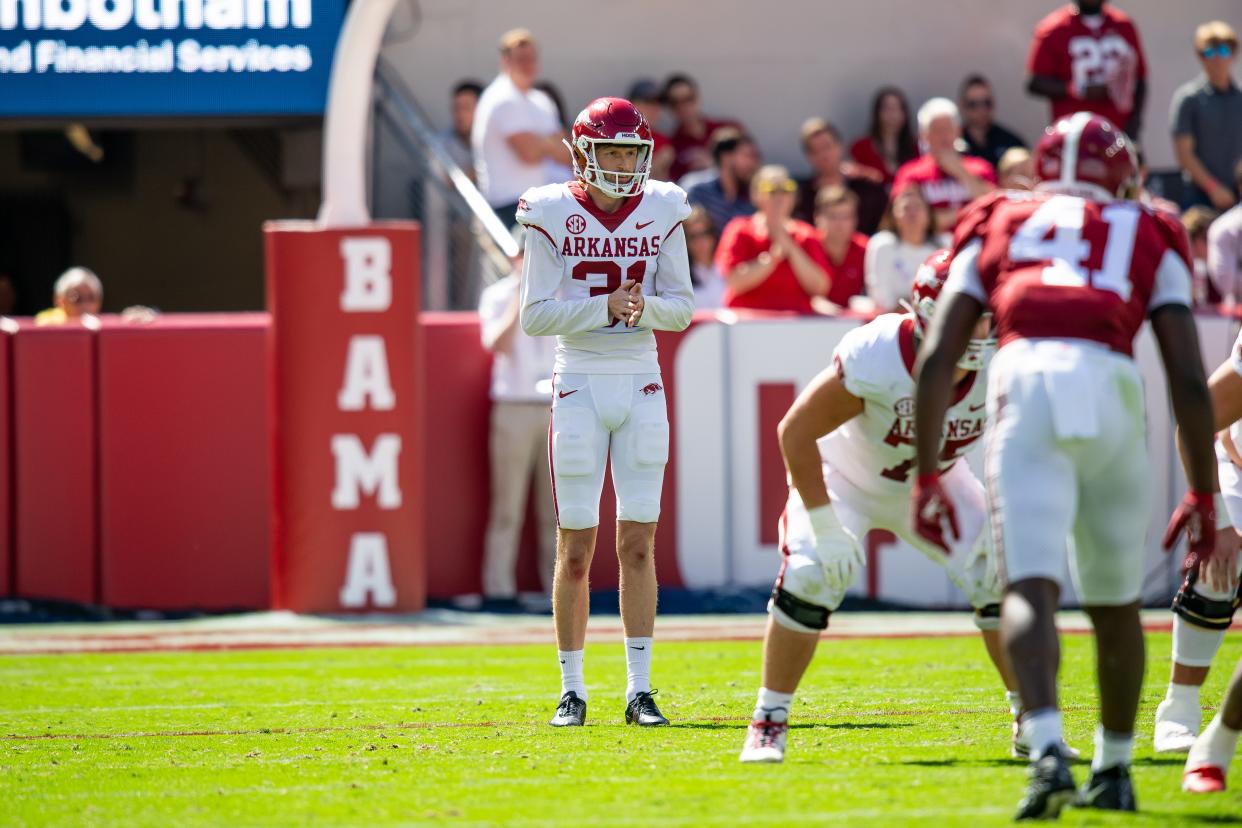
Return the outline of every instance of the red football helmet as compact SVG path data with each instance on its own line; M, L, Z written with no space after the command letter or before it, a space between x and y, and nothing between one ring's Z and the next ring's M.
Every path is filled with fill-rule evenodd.
M1125 133L1101 115L1087 112L1080 112L1059 120L1047 128L1035 151L1034 158L1036 176L1040 183L1036 188L1068 193L1098 200L1107 200L1128 195L1137 185L1139 175L1137 151Z
M915 315L917 329L922 336L930 325L939 296L948 278L952 257L952 250L942 249L932 254L917 270L912 289L912 305L908 305ZM968 344L967 349L957 364L960 369L977 372L985 367L996 349L997 341L992 332L992 314L984 312L983 318L987 320L988 335L981 339L972 338Z
M606 97L593 100L577 117L572 128L572 143L566 141L572 156L574 172L577 177L614 198L635 196L641 194L650 174L650 167L654 144L651 130L643 115L630 101L621 98ZM595 149L602 144L632 145L639 147L637 163L634 172L605 171L600 168Z

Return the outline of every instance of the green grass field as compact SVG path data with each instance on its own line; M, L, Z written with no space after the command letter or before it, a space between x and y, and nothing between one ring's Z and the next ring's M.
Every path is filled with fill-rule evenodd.
M789 757L783 766L742 766L736 761L758 678L759 642L657 643L653 675L670 728L643 730L623 726L624 657L620 643L588 645L586 673L591 694L587 728L556 730L546 726L559 688L551 646L451 647L0 657L0 825L496 825L593 827L642 825L971 825L1006 824L1024 785L1023 764L1008 758L1010 719L979 642L972 638L826 640L796 702ZM1149 662L1135 771L1141 813L1136 817L1070 810L1061 822L1072 825L1187 825L1242 823L1242 793L1194 798L1179 791L1181 759L1152 756L1149 729L1167 675L1169 636L1149 635ZM1090 753L1094 698L1091 639L1074 635L1066 640L1062 687L1070 742ZM1204 698L1217 700L1242 643L1229 637Z

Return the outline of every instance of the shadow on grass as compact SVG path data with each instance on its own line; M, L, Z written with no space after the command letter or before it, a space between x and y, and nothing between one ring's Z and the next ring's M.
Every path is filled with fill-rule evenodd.
M1006 757L978 759L938 759L910 760L880 763L885 764L924 767L991 767L995 768L1010 767L1020 767L1028 764L1026 760Z
M1184 754L1183 756L1152 756L1136 758L1132 760L1132 766L1148 766L1152 767L1171 766L1183 766L1186 761Z
M1167 824L1182 824L1189 823L1209 825L1242 825L1242 816L1231 814L1200 814L1194 813L1153 810L1143 808L1140 801L1139 814L1148 817L1162 818L1168 820Z
M861 730L903 728L914 727L912 723L865 722L860 723L844 722L828 724L820 722L802 722L789 725L789 730L837 729L850 730ZM708 722L675 722L670 724L670 728L685 729L732 730L744 730L746 723Z

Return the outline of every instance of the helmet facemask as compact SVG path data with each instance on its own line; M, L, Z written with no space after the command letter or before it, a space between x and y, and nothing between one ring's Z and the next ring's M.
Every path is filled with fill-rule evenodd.
M636 134L632 137L619 137L603 140L581 135L571 144L566 139L565 144L570 149L575 176L612 198L624 198L633 197L641 194L649 177L653 142L640 138ZM634 172L607 171L601 168L596 152L597 145L638 146L638 154Z
M991 312L984 312L979 319L987 321L988 335L982 338L970 338L965 351L956 364L956 368L970 372L979 371L985 369L996 350L998 342L995 336L995 323ZM900 301L915 317L917 332L921 338L929 328L936 309L936 300L929 297L917 298L913 305L905 300Z

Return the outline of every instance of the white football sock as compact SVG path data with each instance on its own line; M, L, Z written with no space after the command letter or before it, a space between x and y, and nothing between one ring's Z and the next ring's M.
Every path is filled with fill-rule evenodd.
M1218 713L1197 739L1189 752L1185 768L1190 769L1205 765L1227 769L1232 761L1238 742L1240 731L1230 729L1222 723Z
M1022 733L1030 747L1030 759L1033 763L1043 756L1051 747L1060 745L1063 741L1061 713L1056 708L1046 708L1027 713L1021 721Z
M1094 739L1094 753L1091 766L1093 772L1101 771L1119 765L1130 766L1134 743L1134 733L1124 734L1106 730L1101 725L1096 728Z
M1224 638L1226 630L1212 630L1194 625L1175 614L1173 622L1173 638L1172 657L1174 662L1191 667L1205 667L1210 666Z
M562 694L571 691L575 692L579 698L585 701L587 697L583 667L584 650L576 651L558 651L558 656L560 663L562 686Z
M1020 715L1022 708L1020 694L1016 691L1006 691L1006 700L1009 705L1012 715L1016 718Z
M788 721L788 715L791 708L794 694L777 692L761 687L757 697L756 706L752 715L752 721L758 721L767 720L778 723Z
M627 676L626 698L628 702L633 700L639 692L650 692L650 671L652 648L652 637L624 638L626 652Z
M1187 685L1170 682L1166 694L1166 700L1179 707L1184 706L1198 709L1200 705L1200 685Z

